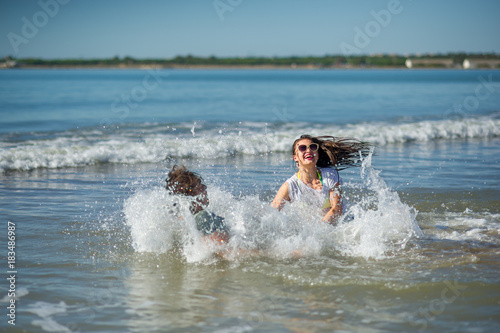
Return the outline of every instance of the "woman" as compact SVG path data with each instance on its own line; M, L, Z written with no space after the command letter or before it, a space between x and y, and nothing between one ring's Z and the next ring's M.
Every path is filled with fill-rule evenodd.
M219 243L227 243L229 240L229 233L223 218L205 210L209 203L207 192L207 187L203 182L202 177L188 170L183 166L179 166L175 165L170 171L166 180L166 187L172 194L188 196L192 198L190 210L194 217L197 225L197 229L202 232L204 240Z
M280 188L271 205L276 209L281 210L286 201L292 202L300 200L317 207L325 214L322 220L333 224L343 212L343 201L340 187L342 183L338 170L359 164L364 156L369 152L370 144L350 138L343 138L337 139L331 136L314 137L309 135L303 135L293 143L292 150L293 158L300 170L285 182Z

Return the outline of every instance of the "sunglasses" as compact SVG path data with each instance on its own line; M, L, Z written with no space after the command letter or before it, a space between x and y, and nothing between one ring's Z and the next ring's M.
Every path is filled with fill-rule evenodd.
M297 146L298 151L303 152L305 152L309 147L310 151L314 151L313 152L318 150L319 146L317 143L313 143L308 146L306 145L301 145Z

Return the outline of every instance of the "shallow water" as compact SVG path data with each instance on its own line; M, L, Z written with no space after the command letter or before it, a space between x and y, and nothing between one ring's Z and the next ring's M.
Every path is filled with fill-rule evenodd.
M193 243L183 247L169 238L162 199L168 199L162 187L164 165L107 165L14 173L5 176L1 191L10 194L2 199L2 206L15 206L16 210L4 211L7 220L16 222L18 237L18 256L19 327L32 331L241 331L245 330L306 331L438 331L452 327L458 331L493 331L499 326L496 314L500 292L498 273L500 214L496 199L477 200L475 209L457 207L464 197L457 195L454 200L449 191L445 202L429 204L429 197L444 198L425 189L407 187L401 195L387 187L380 177L366 181L361 176L346 184L346 191L351 197L366 201L366 210L361 203L355 219L335 228L291 216L281 217L268 206L272 191L249 188L249 195L229 186L225 190L214 184L209 193L212 209L225 215L235 234L231 244L234 248L228 261L213 257L200 241L197 232L185 224L182 229ZM208 178L216 180L218 173L237 174L237 180L249 178L255 171L242 165L226 165ZM143 207L137 216L127 215L126 203L134 200ZM265 177L276 176L271 166L259 170ZM279 157L274 161L285 170L290 167L288 161L279 162ZM259 249L257 254L249 254L248 249ZM138 226L136 235L129 226Z
M303 331L394 332L491 332L500 329L499 237L500 223L500 177L498 107L498 90L480 105L476 114L442 119L442 110L432 111L432 106L462 102L477 86L477 77L490 72L406 72L407 79L394 72L341 72L346 88L323 72L319 75L245 72L240 75L194 71L176 77L171 72L162 76L173 90L155 90L113 128L98 126L103 114L79 118L75 127L69 118L57 123L42 120L45 111L36 115L31 126L12 115L1 122L0 204L5 233L0 244L7 248L7 221L16 224L16 326L9 325L5 314L0 326L14 332L224 332L257 331L298 332ZM268 206L282 182L296 171L287 151L294 138L306 129L311 133L353 135L376 143L375 154L361 167L341 171L350 217L335 227L326 226L301 209L290 205L280 214ZM213 255L214 249L205 246L188 216L180 222L168 212L173 199L164 190L164 178L173 163L183 164L203 175L209 187L210 210L225 217L233 236L225 259ZM76 109L108 108L113 101L105 99L105 94L89 94L95 102L83 102L82 91L92 92L102 75L111 77L96 87L120 86L127 92L148 72L51 72L49 76L37 71L7 74L37 87L36 82L67 82L75 83L49 101L36 94L26 101L2 95L2 110L29 112L39 97L46 105L48 119L57 118L56 111L71 105ZM377 101L372 119L368 112L348 115L345 124L307 122L293 111L314 95L316 105L328 105L331 85L354 95L368 82L372 85L363 102ZM240 119L230 109L237 102L250 113L255 106L247 98L268 88L267 102L283 116L281 88L288 97L288 116L297 116L293 122ZM384 92L401 103L406 98L401 91L428 93L399 117L396 106L387 115L377 94L401 85L400 94ZM175 93L183 97L171 105L175 110L195 109L180 122L163 122L156 107ZM226 88L239 82L244 90L214 103L216 87L201 89L206 81L219 82ZM211 109L229 103L219 111L229 122L204 120L203 108L186 96L199 96ZM9 284L4 282L1 303L7 314ZM278 117L268 108L260 117ZM438 91L446 92L444 99L436 101ZM142 119L131 119L143 107ZM309 88L297 93L303 83Z

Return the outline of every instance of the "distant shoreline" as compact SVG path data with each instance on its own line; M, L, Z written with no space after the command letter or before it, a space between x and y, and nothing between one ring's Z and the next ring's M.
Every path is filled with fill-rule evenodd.
M164 69L193 70L292 70L302 70L319 71L323 70L327 71L342 70L409 70L413 71L424 70L470 70L459 67L450 68L444 67L422 67L410 68L398 66L391 67L389 66L369 66L361 67L348 66L340 67L302 66L293 67L287 66L272 66L268 65L254 66L216 66L202 65L196 66L192 65L188 66L158 66L152 65L130 66L74 66L52 65L51 66L41 65L36 66L32 65L28 66L17 66L13 68L0 68L0 70L31 69L48 70L52 69L57 70L71 69L80 70L136 70ZM500 68L474 68L474 70L500 70Z
M0 69L12 68L39 69L145 69L153 68L172 69L241 69L250 70L259 69L326 70L371 69L483 69L500 69L500 55L494 54L473 54L457 53L459 54L406 56L396 55L366 55L354 56L330 55L319 57L315 56L305 57L270 57L227 58L184 56L180 56L170 59L136 59L129 57L121 58L117 57L100 59L50 59L30 58L16 59L7 56L4 61L0 63Z
M31 65L27 66L17 66L12 69L125 69L123 70L132 69L191 69L195 70L197 69L202 70L206 69L215 70L226 70L230 69L241 70L267 70L265 69L274 70L337 70L360 69L407 69L404 67L351 67L347 66L343 67L302 66L290 67L292 66L278 66L270 65L240 66L204 65L176 65L172 66L154 65L141 65L119 66L101 66L97 65L95 66L80 66L58 65Z
M137 65L117 66L95 65L25 65L8 68L0 68L0 70L5 69L63 69L97 69L136 70L163 69L198 70L312 70L310 71L317 70L467 70L461 67L422 67L408 68L404 66L340 66L330 67L314 66L310 65L306 66L297 66L293 67L289 66L261 65L250 66L250 65L245 66L199 65L177 65L171 66L153 65ZM499 70L500 68L475 68L473 69L486 70Z

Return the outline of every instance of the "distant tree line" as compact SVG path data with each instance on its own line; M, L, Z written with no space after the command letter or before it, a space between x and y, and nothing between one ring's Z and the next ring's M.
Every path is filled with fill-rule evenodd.
M406 56L398 55L353 55L349 56L337 55L314 56L266 57L199 57L191 55L179 56L169 59L135 59L131 57L125 57L121 58L117 56L107 59L58 59L24 58L16 59L8 56L8 59L16 61L19 67L124 67L147 66L178 67L190 66L237 67L267 66L278 67L310 67L321 68L344 67L404 67L406 59L410 58L415 59L423 58L428 59L452 59L455 64L461 65L466 58L483 59L500 59L500 55L493 53L481 54L449 53L447 54L431 54Z

